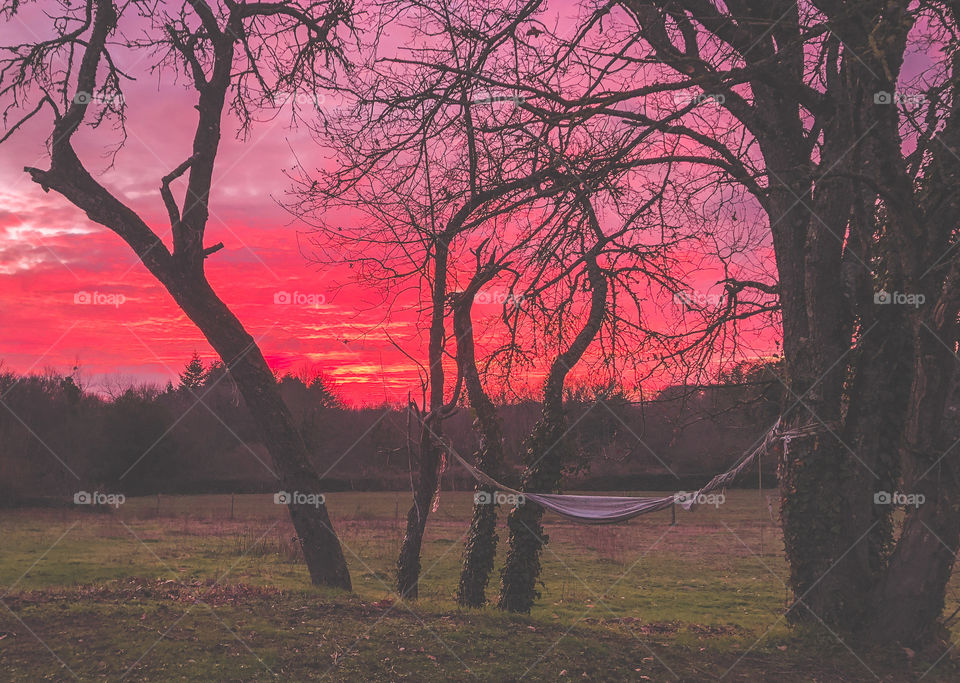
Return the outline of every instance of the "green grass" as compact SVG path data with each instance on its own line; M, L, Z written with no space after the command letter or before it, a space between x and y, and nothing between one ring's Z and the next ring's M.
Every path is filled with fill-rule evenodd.
M4 680L77 679L184 680L350 679L365 680L551 680L586 677L595 680L919 680L959 680L960 671L952 658L896 650L880 651L863 643L843 643L824 628L788 629L782 618L788 595L781 540L764 498L755 491L732 491L723 507L678 513L678 525L670 526L670 511L644 516L627 524L601 527L577 525L549 515L546 521L551 538L544 555L542 597L530 616L509 616L494 608L460 611L453 600L472 498L469 493L443 493L425 539L420 601L411 604L394 600L392 578L409 496L401 493L346 493L327 496L330 509L347 553L355 589L352 594L310 587L284 510L267 495L235 496L219 496L166 497L154 498L132 499L111 515L76 509L0 512L0 596L0 677ZM501 528L501 562L505 529Z

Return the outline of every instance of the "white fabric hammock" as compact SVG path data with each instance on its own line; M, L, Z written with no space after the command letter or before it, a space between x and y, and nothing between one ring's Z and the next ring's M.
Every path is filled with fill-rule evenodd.
M661 497L628 497L551 494L524 492L505 486L472 465L451 449L450 453L465 467L475 479L491 487L514 494L522 501L532 501L555 513L577 521L593 524L618 523L645 514L666 509L677 503L687 510L692 509L705 494L726 486L741 474L777 440L783 438L787 443L791 438L812 433L811 427L801 428L788 433L779 432L780 420L766 433L762 442L742 456L735 465L725 472L716 476L694 493L680 492Z

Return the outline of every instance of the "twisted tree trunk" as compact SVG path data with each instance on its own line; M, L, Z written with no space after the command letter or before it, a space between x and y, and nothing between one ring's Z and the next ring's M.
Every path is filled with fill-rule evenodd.
M475 418L474 425L480 443L474 456L478 469L496 480L502 461L502 432L496 408L484 389L477 369L471 311L476 292L486 280L479 277L457 300L454 306L454 331L457 341L457 362ZM477 481L475 488L475 501L471 523L463 554L463 561L457 593L458 604L468 607L482 607L486 602L486 590L494 564L498 539L496 531L497 513L493 488Z
M560 486L566 445L565 440L566 422L562 404L564 382L568 373L579 361L600 330L607 311L608 279L596 262L600 244L585 256L588 279L592 289L589 313L583 327L568 348L555 359L550 368L544 390L542 415L527 442L526 459L528 466L523 476L522 491L556 492ZM501 576L500 608L508 611L528 613L539 596L536 586L541 571L540 556L548 539L541 525L543 507L532 503L524 503L513 510L507 520L510 532L508 555Z

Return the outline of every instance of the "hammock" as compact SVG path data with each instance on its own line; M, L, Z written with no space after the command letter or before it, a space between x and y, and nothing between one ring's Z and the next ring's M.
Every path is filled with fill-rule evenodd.
M475 479L486 485L518 496L519 501L532 501L553 512L577 521L593 524L617 523L645 514L666 509L677 503L686 510L692 509L707 493L726 486L740 475L776 441L783 438L787 444L791 438L812 433L813 429L809 425L785 434L779 430L780 420L766 433L761 443L743 456L727 471L714 477L704 486L694 493L678 492L664 497L627 497L571 495L522 492L503 485L468 462L451 448L450 453L462 464Z

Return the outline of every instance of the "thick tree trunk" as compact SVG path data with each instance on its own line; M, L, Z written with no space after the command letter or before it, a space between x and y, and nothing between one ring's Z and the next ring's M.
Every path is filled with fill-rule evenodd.
M566 433L562 396L566 376L581 358L600 330L607 311L608 280L596 261L596 250L585 255L587 275L592 289L589 313L583 327L567 349L553 361L544 387L543 412L527 443L526 456L528 467L523 476L522 490L536 492L554 492L559 489L565 457ZM539 596L536 586L541 570L540 559L542 548L549 538L544 534L541 522L544 508L532 503L525 503L513 509L507 521L510 532L508 555L501 576L500 608L510 611L528 613ZM602 247L602 243L594 247L597 251Z
M863 622L876 581L882 572L893 542L892 507L874 504L874 495L896 491L900 470L898 449L912 374L912 350L907 317L895 306L873 306L871 289L865 293L871 299L869 307L862 306L861 326L864 331L853 351L837 365L849 378L843 392L848 406L841 414L844 426L831 425L836 437L808 413L805 420L822 428L820 435L801 440L793 439L784 452L786 478L780 483L790 495L782 504L786 511L784 527L797 601L790 615L796 620L821 619L835 627L855 629Z
M921 324L917 332L914 382L909 395L907 419L901 453L905 466L903 494L924 497L906 509L903 531L875 593L873 618L867 628L870 638L885 643L898 642L913 645L929 642L938 635L937 625L944 606L946 585L951 575L960 538L960 467L942 435L944 408L953 382L956 360L949 346L956 338L956 311L952 310L937 326Z
M536 588L541 569L541 555L543 547L549 539L542 526L543 507L527 501L513 510L508 517L509 547L505 565L501 573L501 588L498 607L512 612L529 613L533 605L540 595ZM552 406L545 408L527 443L526 458L529 465L523 476L522 487L523 491L556 492L561 482L564 451L565 420L561 409Z
M849 347L841 295L841 252L836 243L844 233L850 203L845 208L837 190L821 198L822 205L837 204L829 214L836 224L828 227L796 198L809 192L809 179L798 156L767 148L768 164L776 163L767 209L773 229L780 283L787 388L782 423L785 430L813 426L818 432L791 440L782 451L779 472L785 550L791 569L790 582L797 599L789 615L795 620L819 618L830 624L844 620L847 597L853 595L857 580L856 558L847 553L853 539L846 539L844 523L854 502L849 499L848 490L855 478L858 462L840 441L843 387L850 358L844 356Z
M846 487L846 493L855 503L848 506L842 535L855 541L863 537L863 541L853 545L849 550L852 565L856 567L859 578L849 602L854 609L849 617L850 624L859 622L865 614L862 609L855 609L858 604L865 608L892 548L894 539L893 506L874 504L875 497L897 490L901 472L899 450L913 369L911 336L908 327L909 323L898 306L873 306L879 315L865 317L863 326L871 331L859 340L853 367L853 376L847 391L849 405L844 426L843 439L856 455L855 473Z
M499 476L502 459L502 435L499 417L495 406L483 388L476 363L474 339L471 317L472 304L476 291L486 280L480 277L456 303L454 309L454 331L457 341L457 362L475 418L474 425L480 443L474 456L478 469L495 479ZM462 567L457 592L458 605L469 607L482 607L486 602L486 590L493 569L498 539L496 531L497 513L493 488L478 482L475 487L475 501L470 528L464 550Z
M322 493L322 482L309 460L306 447L289 411L281 397L275 379L254 339L247 333L240 322L217 296L204 278L176 279L169 283L169 290L186 314L198 327L229 369L252 415L260 438L271 456L281 488L285 492ZM291 503L287 506L313 583L351 590L351 581L341 546L333 527L325 504L315 505Z
M855 539L866 538L850 550L860 574L856 597L864 606L850 621L861 621L868 602L894 544L894 507L873 504L874 497L897 489L901 473L899 450L913 373L913 338L909 316L902 306L877 305L874 298L877 287L877 275L865 265L867 261L886 264L884 282L895 291L903 291L902 275L895 259L884 253L876 241L877 225L873 195L857 182L855 207L844 266L845 295L852 311L859 317L860 328L845 394L848 404L842 437L858 457L860 476L851 482L847 493L857 504L851 505L845 523L844 537Z

